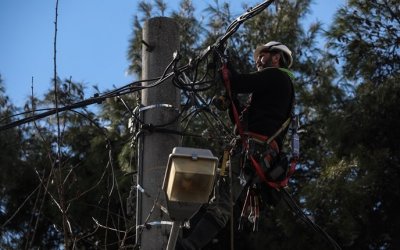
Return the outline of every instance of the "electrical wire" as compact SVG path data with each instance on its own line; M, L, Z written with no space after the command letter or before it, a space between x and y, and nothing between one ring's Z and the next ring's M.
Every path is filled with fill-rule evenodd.
M286 189L284 188L280 190L283 192L283 198L285 202L294 213L299 216L299 218L309 226L316 232L320 233L332 246L335 250L340 250L341 248L337 242L324 230L317 224L310 219L297 204Z

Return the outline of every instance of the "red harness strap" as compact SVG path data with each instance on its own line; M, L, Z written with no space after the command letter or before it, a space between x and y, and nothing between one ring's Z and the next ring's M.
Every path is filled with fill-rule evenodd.
M222 66L222 74L226 90L231 101L233 115L237 129L242 140L243 146L246 150L248 147L247 138L249 137L263 142L267 142L277 152L279 152L279 147L275 140L270 141L268 142L268 137L266 136L250 132L244 132L240 120L239 114L237 109L233 101L231 90L231 83L229 77L229 70L225 62ZM261 180L271 187L277 189L286 186L288 182L289 177L294 173L295 167L297 163L297 157L291 159L289 170L285 179L281 181L273 181L266 178L265 174L260 165L253 155L250 155L250 159L253 167L255 171Z
M297 164L298 157L292 157L290 160L290 165L288 170L284 179L280 181L277 181L269 180L266 176L259 162L255 159L253 155L249 155L249 158L255 171L261 180L271 187L277 189L281 188L286 186L291 175L294 173L296 164ZM244 134L248 136L250 138L266 143L271 146L271 147L278 155L279 151L279 148L277 143L274 139L268 143L268 142L268 137L263 135L258 134L251 132L245 132Z
M227 91L229 97L231 101L233 115L234 117L235 123L237 127L239 134L242 138L243 140L243 128L242 128L239 116L239 114L235 105L233 101L231 90L231 85L229 77L229 70L226 63L224 63L222 67L222 75L224 80L224 84Z
M290 164L289 169L284 179L280 181L275 181L269 180L267 179L263 170L258 161L251 155L250 158L252 165L260 179L264 182L269 186L276 189L282 188L286 186L287 186L289 178L290 178L293 173L294 173L297 162L297 158L295 158L295 157L290 160Z

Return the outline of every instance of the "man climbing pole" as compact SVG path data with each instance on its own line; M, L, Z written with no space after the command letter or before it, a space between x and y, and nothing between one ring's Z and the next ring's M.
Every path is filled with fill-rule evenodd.
M242 230L245 216L253 223L253 230L257 230L260 201L259 195L271 197L276 196L278 190L286 185L288 179L294 170L295 161L289 163L282 153L283 141L291 121L294 98L294 90L292 80L293 76L289 69L293 62L292 53L287 46L279 42L272 41L256 48L254 55L257 71L243 74L238 73L231 67L223 66L222 73L227 93L227 98L230 102L230 116L235 124L237 137L231 144L229 166L231 180L227 177L221 177L215 188L215 196L207 206L204 214L188 236L178 241L177 249L200 249L207 245L227 223L231 215L231 207L238 199L242 192L246 194L238 229ZM247 105L240 105L236 97L241 93L249 94Z

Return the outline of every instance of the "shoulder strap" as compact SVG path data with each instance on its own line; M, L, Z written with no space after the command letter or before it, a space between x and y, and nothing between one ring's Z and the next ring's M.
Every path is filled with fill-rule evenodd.
M296 78L295 77L292 71L289 70L285 68L277 68L280 70L284 72L290 77L292 81Z
M275 139L283 131L288 127L292 119L292 115L295 104L294 88L293 83L294 77L295 79L293 72L285 68L277 68L288 75L291 80L292 94L292 102L291 100L292 105L288 113L288 117L286 120L278 130L268 139L267 143L269 143Z

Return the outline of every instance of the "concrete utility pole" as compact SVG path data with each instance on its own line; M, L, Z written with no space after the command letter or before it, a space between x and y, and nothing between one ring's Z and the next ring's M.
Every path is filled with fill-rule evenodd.
M139 166L138 183L150 197L138 191L138 195L136 217L137 226L143 225L154 207L153 211L147 222L169 221L169 217L163 213L158 205L154 205L155 199L159 196L158 202L166 207L164 192L161 190L165 171L169 155L174 147L178 146L179 142L179 136L166 133L155 132L147 132L141 138L139 146ZM161 76L173 58L173 53L179 49L179 37L178 24L171 19L164 17L156 17L144 22L143 31L142 64L142 79L153 79ZM180 91L172 83L170 79L155 87L142 90L142 103L141 116L146 124L159 125L168 123L177 117L180 107ZM171 226L151 226L151 228L139 228L136 232L136 240L143 250L166 249ZM176 121L174 123L163 128L178 130L180 122ZM153 82L143 84L146 86L151 85Z

